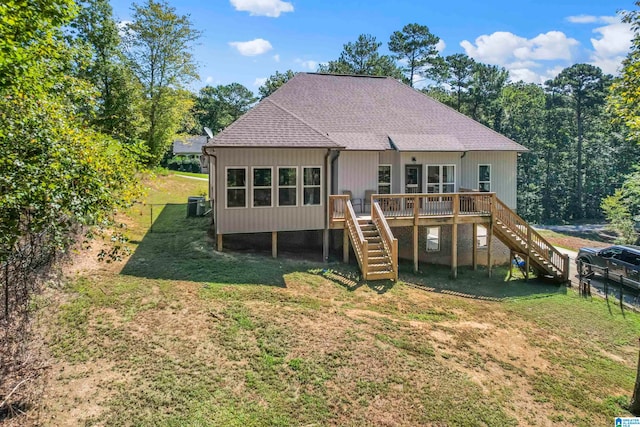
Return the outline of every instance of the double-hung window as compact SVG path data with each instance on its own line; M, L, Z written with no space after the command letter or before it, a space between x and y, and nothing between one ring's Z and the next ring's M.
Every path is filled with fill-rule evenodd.
M297 206L297 167L278 167L278 206Z
M478 189L483 192L491 192L491 165L486 164L478 165Z
M247 205L247 167L228 167L226 170L226 191L227 193L226 208L245 208Z
M378 194L391 194L391 165L378 165Z
M252 207L270 207L273 205L272 200L272 167L252 167L253 189L253 200Z
M303 167L303 205L309 206L310 205L321 205L321 167Z

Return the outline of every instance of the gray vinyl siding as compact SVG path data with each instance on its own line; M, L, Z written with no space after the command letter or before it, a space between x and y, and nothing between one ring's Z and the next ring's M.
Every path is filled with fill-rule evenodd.
M404 193L405 185L405 165L422 165L422 192L426 194L426 165L455 165L455 172L456 176L455 181L455 190L459 192L461 175L461 168L460 157L463 153L453 152L403 152L401 155L401 178L400 189L401 193Z
M465 188L478 189L478 165L485 164L491 165L491 191L496 193L497 197L514 210L516 209L517 191L517 152L468 152L462 159L462 175L460 186Z
M216 152L217 160L215 190L217 196L216 207L216 231L220 234L248 233L278 231L320 230L325 228L325 216L327 211L326 200L327 183L325 179L325 163L326 149L273 149L217 148ZM226 170L230 167L247 167L247 202L245 208L226 208ZM272 167L272 207L252 207L252 167ZM286 206L278 207L278 166L297 167L297 206ZM306 166L321 167L321 206L303 206L303 184L302 169Z
M354 198L364 199L366 190L373 190L377 191L377 180L379 156L379 152L375 151L342 151L337 162L338 172L337 193L341 195L344 190L350 190Z

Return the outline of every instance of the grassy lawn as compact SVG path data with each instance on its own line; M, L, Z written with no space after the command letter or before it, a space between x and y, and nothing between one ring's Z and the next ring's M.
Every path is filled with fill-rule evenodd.
M123 265L107 267L88 263L69 277L62 296L49 295L42 303L40 327L52 358L39 423L45 425L171 426L345 426L481 426L540 425L609 426L617 415L630 416L624 409L634 385L640 317L600 299L582 299L571 289L535 281L505 280L507 269L496 269L491 280L483 270L460 269L458 280L448 279L448 268L426 266L423 274L413 275L409 264L401 266L400 282L360 282L356 265L320 264L242 253L216 253L207 234L208 218L187 218L184 204L154 208L154 232L149 232L149 203L182 203L206 187L206 183L167 175L150 181L147 202L130 210L128 222L135 252Z

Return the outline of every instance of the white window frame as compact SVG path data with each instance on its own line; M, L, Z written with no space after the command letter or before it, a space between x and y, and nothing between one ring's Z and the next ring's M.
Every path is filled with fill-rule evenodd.
M261 208L272 208L274 204L274 200L273 189L274 185L273 166L252 166L251 169L251 207L260 209ZM266 169L270 170L271 174L271 186L256 186L254 181L255 177L254 176L254 171L257 169ZM263 190L265 189L269 189L271 194L271 201L270 205L266 206L255 206L255 195L254 190L257 189Z
M484 249L488 248L488 231L487 226L486 226L482 224L478 224L476 230L476 248L480 249ZM480 228L484 229L484 235L480 234ZM484 244L481 244L481 239L484 239Z
M378 175L377 179L378 181L377 186L377 190L379 194L383 194L381 193L380 192L380 185L389 186L389 194L391 194L392 190L392 183L393 179L392 170L393 169L392 164L379 164L378 167ZM379 181L379 177L380 167L389 167L389 183L382 183Z
M322 201L323 197L323 170L322 166L316 165L308 165L306 166L301 166L300 180L301 184L300 205L303 207L317 207L323 205ZM316 168L320 170L320 185L305 185L304 181L305 177L305 169L316 169ZM319 188L320 190L319 203L315 204L306 204L304 198L305 195L304 192L306 188Z
M426 229L426 241L425 248L426 252L439 252L441 249L442 230L441 226L427 226ZM437 249L429 249L429 233L430 229L436 229L438 230L437 235Z
M453 191L450 193L455 193L457 190L457 177L456 164L425 164L425 171L424 176L425 190L428 194L429 183L428 172L429 167L435 166L439 167L439 174L440 180L438 184L438 190L435 194L451 194L449 193L443 193L443 186L446 184L453 184ZM453 182L443 182L443 167L453 167Z
M276 202L278 207L288 208L295 207L299 206L299 187L300 183L299 170L298 166L277 166L277 173L276 180L277 186L276 195L277 199ZM279 182L279 173L281 169L296 169L296 186L281 186ZM279 192L280 188L295 188L296 202L294 205L281 205L280 202Z
M481 182L484 183L488 183L489 185L489 189L488 193L492 191L492 165L490 164L478 164L477 174L477 178L478 190L482 191L481 188ZM484 166L487 166L489 169L489 181L480 181L480 168Z
M225 175L224 179L225 185L225 209L245 209L248 207L249 179L248 171L248 167L244 166L225 166ZM228 171L232 169L244 169L245 173L245 186L241 187L228 187ZM236 190L245 189L245 201L244 206L241 207L237 206L233 206L231 207L227 204L229 203L228 190Z

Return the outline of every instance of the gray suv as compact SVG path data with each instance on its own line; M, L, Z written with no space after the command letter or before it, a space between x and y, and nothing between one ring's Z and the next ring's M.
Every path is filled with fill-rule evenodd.
M591 248L580 248L576 261L578 268L580 268L580 261L582 261L582 274L588 274L593 270L589 264L602 268L594 268L593 271L604 276L604 268L608 269L609 278L616 280L623 277L636 281L640 281L640 246L624 245L615 245L603 249Z

